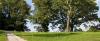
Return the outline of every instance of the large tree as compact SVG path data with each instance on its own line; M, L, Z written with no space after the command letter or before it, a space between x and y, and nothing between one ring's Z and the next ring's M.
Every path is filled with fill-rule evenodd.
M88 17L90 19L87 19L88 20L91 19L89 16L94 17L90 15L92 15L96 13L98 9L97 5L96 7L96 2L95 1L97 0L82 0L84 1L80 0L33 0L33 1L35 4L36 8L36 12L34 13L37 13L33 16L36 20L36 21L40 23L40 22L45 23L49 23L45 21L50 21L51 18L52 20L55 16L56 15L59 13L62 14L67 14L65 15L67 20L66 22L68 22L64 24L66 24L65 30L66 32L70 32L73 27L73 22L75 25L74 21L76 20L77 22L79 18L85 18L85 19Z
M71 29L72 29L70 25L71 22L72 24L72 18L78 15L80 16L79 19L80 17L83 18L83 17L87 18L91 16L88 15L95 14L97 12L98 8L96 5L96 1L95 3L96 0L82 0L84 1L78 0L68 0L64 3L67 5L68 10L67 8L67 24L66 31L69 32L70 30ZM92 19L90 18L87 20ZM88 16L88 17L84 17L87 16ZM66 3L67 3L68 4L66 4ZM93 16L92 15L92 17L93 17Z
M81 18L84 17L88 15L95 14L97 12L98 8L96 6L96 2L95 1L97 0L82 0L84 1L78 0L65 0L67 1L64 0L62 1L64 5L63 4L64 8L65 10L66 8L67 20L67 25L65 26L67 26L65 31L69 32L71 28L70 23L72 23L72 21L71 21L73 17L77 16L77 15L81 16L77 18Z
M29 9L25 1L23 0L0 0L1 11L0 9L1 13L0 14L2 14L4 18L3 25L4 23L4 27L5 29L9 29L13 28L13 30L22 30L22 32L25 28L24 29L25 25L24 26L25 22L25 19L29 13Z
M63 9L64 10L64 14L68 15L66 16L67 17L67 24L66 24L66 28L65 29L66 32L70 32L72 28L73 29L72 25L73 26L73 23L74 21L73 20L75 20L75 19L78 21L79 18L89 18L89 19L86 20L92 19L91 18L89 18L90 16L93 17L93 16L90 15L93 15L96 14L97 11L98 11L98 7L96 6L96 2L95 2L96 0L84 0L82 1L82 0L53 0L53 3L54 4L52 8L54 8L55 10L58 10L59 8L62 8L60 10ZM93 19L93 18L92 18Z

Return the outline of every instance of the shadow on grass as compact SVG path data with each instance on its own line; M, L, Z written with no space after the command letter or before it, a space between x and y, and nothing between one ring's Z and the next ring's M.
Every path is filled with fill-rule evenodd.
M16 35L19 36L30 36L41 37L56 37L65 36L76 35L81 34L79 33L41 33L43 34L39 34L27 35Z

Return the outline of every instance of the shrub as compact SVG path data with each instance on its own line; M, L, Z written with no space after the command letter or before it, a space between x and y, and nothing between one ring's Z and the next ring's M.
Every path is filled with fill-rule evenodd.
M4 34L4 31L2 30L0 30L0 34Z
M97 31L96 27L93 26L92 25L88 31L89 32L97 32Z
M83 32L81 28L80 28L76 31L79 32Z

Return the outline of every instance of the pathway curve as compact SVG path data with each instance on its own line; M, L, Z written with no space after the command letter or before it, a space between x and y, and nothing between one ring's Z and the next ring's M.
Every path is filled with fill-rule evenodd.
M15 35L10 31L6 31L7 35L8 41L27 41Z

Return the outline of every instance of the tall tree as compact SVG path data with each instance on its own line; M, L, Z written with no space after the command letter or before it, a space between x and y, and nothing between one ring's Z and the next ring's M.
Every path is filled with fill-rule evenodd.
M5 24L4 28L11 29L9 28L14 27L12 28L19 31L20 30L22 30L23 32L25 25L24 26L25 23L25 19L29 13L29 9L25 1L23 0L0 0L1 5L0 3L0 5L2 9L1 8L2 13L1 13L5 18L4 24Z
M56 10L59 8L65 9L64 10L64 14L68 15L66 16L67 18L67 22L65 30L66 32L70 32L72 28L73 29L74 28L70 26L74 26L72 25L73 23L73 19L74 21L76 17L77 21L79 18L83 18L83 17L87 18L86 16L90 17L88 16L92 14L93 15L94 14L98 11L98 7L96 6L96 2L95 1L97 0L82 0L84 1L78 0L53 0L53 4L54 4L52 8L54 8ZM88 20L90 19L86 19ZM60 9L60 10L61 10L62 9ZM92 17L93 17L94 16L92 16Z
M67 3L68 8L67 15L67 24L66 31L69 32L71 30L69 29L73 29L69 26L71 25L69 24L73 22L71 21L73 17L77 15L78 14L82 17L93 14L95 14L97 12L98 8L96 6L96 2L95 1L97 0L85 0L83 1L79 0L68 0L64 3ZM90 16L88 16L88 17L89 17ZM89 19L88 18L88 20L89 20Z
M55 15L59 14L57 13L66 14L67 23L65 23L66 25L65 30L66 32L70 32L73 27L72 27L74 22L72 21L76 19L77 22L79 18L85 18L83 17L88 18L86 16L88 16L92 14L94 14L98 11L98 7L96 6L96 2L95 1L97 0L82 0L84 1L80 0L33 0L34 4L35 2L36 9L36 13L35 11L36 15L33 15L36 17L34 17L37 21L38 22L48 23L44 21L47 20L48 20L48 21L54 17L55 17ZM88 20L90 19L86 19ZM64 13L61 13L62 12Z

